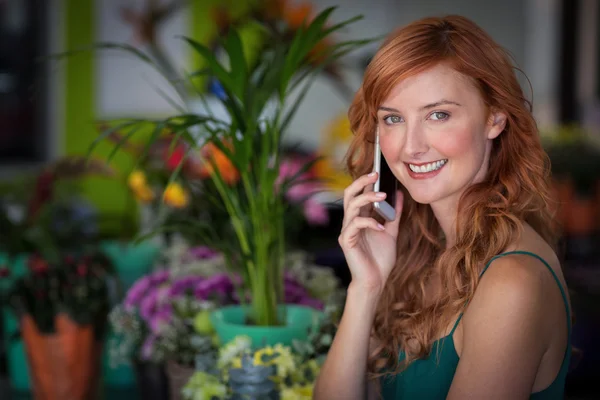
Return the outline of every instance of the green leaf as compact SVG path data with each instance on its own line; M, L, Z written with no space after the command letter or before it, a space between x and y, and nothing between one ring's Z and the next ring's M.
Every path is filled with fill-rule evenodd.
M86 159L89 159L91 155L96 148L100 142L104 141L107 137L116 132L125 128L132 126L144 121L140 120L132 120L134 121L129 120L129 121L121 123L106 130L101 133L98 137L94 139L89 147L85 156ZM121 142L115 146L119 150L125 142Z
M287 90L287 86L290 80L308 54L324 36L324 32L323 28L327 20L336 7L329 7L320 13L305 30L298 33L287 57L282 76L282 84L280 88L280 93L283 99L283 95Z
M246 60L244 55L242 42L237 31L233 28L229 33L225 43L225 48L229 57L229 60L231 75L233 82L233 91L237 97L242 98L244 93L248 75L248 70Z
M140 125L134 125L133 128L128 131L119 141L113 148L107 158L107 163L110 163L116 154L122 147L125 143L129 141L132 136L140 129Z
M228 72L219 62L212 51L204 45L188 37L182 37L187 43L191 45L193 49L201 55L208 64L208 68L218 80L223 87L229 98L233 94L237 94L235 82L232 76Z

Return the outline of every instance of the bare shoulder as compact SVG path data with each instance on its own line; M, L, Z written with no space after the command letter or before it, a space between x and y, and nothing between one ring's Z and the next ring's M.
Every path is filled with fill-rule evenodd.
M480 279L474 294L465 311L459 339L460 360L453 386L454 394L470 393L492 390L500 398L519 398L546 387L552 382L561 366L567 341L567 322L565 304L559 287L566 291L559 261L552 249L537 236L526 232L523 241L508 249L502 256L494 258ZM485 382L485 390L477 382Z
M561 287L568 303L568 293L558 258L550 247L534 232L525 230L522 241L502 255L493 259L481 277L475 292L464 314L464 324L462 334L463 343L479 343L481 347L504 343L504 349L513 348L513 355L520 353L538 361L547 357L549 352L560 356L564 351L563 345L566 340L567 324L565 301L561 292ZM468 351L469 344L464 349Z

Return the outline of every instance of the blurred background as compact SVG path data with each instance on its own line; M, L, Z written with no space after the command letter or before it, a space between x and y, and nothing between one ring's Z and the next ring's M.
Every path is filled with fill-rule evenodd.
M58 233L38 227L34 242L50 252L90 236L108 258L119 285L107 285L108 294L118 291L112 286L125 290L152 269L171 240L132 242L154 216L149 200L133 186L131 173L137 161L136 152L117 154L110 164L84 165L78 157L85 156L94 139L113 121L128 117L159 118L173 113L173 90L158 73L135 58L113 50L79 53L56 60L47 56L85 48L96 42L126 43L152 55L169 68L191 71L198 61L178 36L185 35L206 44L217 39L224 15L213 10L217 4L234 14L244 9L249 1L187 0L0 0L0 199L0 223L0 265L4 288L37 267L28 249L20 249L18 223L48 201L59 204L43 222L53 226L65 224ZM560 254L570 291L575 319L572 342L576 348L568 381L568 398L600 398L600 345L600 2L593 0L506 0L499 2L471 0L316 0L308 2L288 1L317 12L329 6L340 6L332 16L333 23L361 14L365 17L337 34L344 40L378 37L420 17L458 13L474 20L513 55L523 89L533 104L533 111L552 162L556 198L560 204L559 220L563 227ZM349 183L341 164L351 136L345 114L365 68L381 41L376 41L343 59L336 69L316 79L284 136L291 157L325 156L313 173L331 180L303 211L293 230L293 245L309 254L314 263L331 270L344 286L350 278L336 239L341 225L340 190ZM29 398L31 389L23 340L16 317L4 306L0 342L0 398ZM138 394L133 366L114 366L109 353L110 346L102 346L101 382L106 398ZM104 160L113 151L109 140L99 144L95 155ZM219 95L219 88L209 82L205 86L208 102ZM208 106L192 99L186 104L192 109ZM118 295L111 296L103 309L119 301ZM113 145L124 133L115 128ZM7 258L18 253L23 259Z

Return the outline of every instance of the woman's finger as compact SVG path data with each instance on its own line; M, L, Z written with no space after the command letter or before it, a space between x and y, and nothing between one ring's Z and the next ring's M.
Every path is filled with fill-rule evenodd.
M355 217L342 232L339 237L339 244L344 248L351 248L355 246L358 241L360 235L361 230L366 229L371 229L377 231L381 231L385 230L385 227L377 222L374 218L366 217Z
M386 194L383 192L375 192L369 191L351 199L349 202L348 207L344 215L343 227L347 225L355 218L359 216L364 217L368 215L368 210L372 207L369 205L375 202L384 200L386 198Z
M375 172L369 173L371 174L361 176L357 179L344 190L344 196L343 200L344 204L344 211L346 211L349 203L351 199L355 197L359 194L363 192L365 188L368 184L372 184L376 181L377 177L377 173Z
M399 224L402 215L403 207L404 194L401 190L397 190L396 194L395 213L395 220L391 221L385 223L385 228L386 232L390 234L393 237L397 237L398 234Z

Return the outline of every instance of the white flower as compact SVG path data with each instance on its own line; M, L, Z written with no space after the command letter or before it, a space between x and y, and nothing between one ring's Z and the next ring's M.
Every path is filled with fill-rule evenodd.
M217 364L218 368L221 369L225 367L231 363L233 359L239 356L244 352L250 349L251 345L251 341L250 337L246 336L236 336L232 341L223 346L219 350L219 358Z

